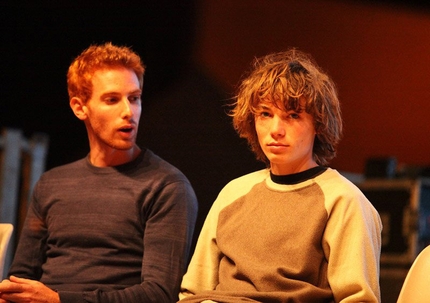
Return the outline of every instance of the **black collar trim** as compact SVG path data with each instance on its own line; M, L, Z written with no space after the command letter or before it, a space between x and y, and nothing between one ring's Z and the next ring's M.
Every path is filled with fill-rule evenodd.
M301 183L302 182L313 178L321 174L327 170L327 167L319 166L313 168L297 173L286 175L274 175L271 171L270 174L271 180L275 183L288 185Z

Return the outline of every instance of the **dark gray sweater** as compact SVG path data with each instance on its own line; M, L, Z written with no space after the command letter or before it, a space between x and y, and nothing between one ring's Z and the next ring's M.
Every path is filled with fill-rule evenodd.
M147 149L135 161L116 167L99 168L92 166L86 158L51 170L43 174L35 188L32 201L9 274L37 280L58 291L62 303L97 302L122 302L127 303L140 302L176 302L180 283L187 263L197 212L197 201L190 183L181 172Z

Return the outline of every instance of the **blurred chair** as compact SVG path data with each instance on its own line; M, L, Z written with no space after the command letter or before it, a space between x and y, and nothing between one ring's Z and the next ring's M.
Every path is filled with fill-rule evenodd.
M430 302L430 245L423 250L417 256L407 274L397 301L397 303L419 303Z
M9 244L13 230L13 225L9 223L0 223L0 272L3 278L4 276L5 278L5 266L6 256Z
M9 240L9 245L3 265L3 271L8 271L14 254L16 243L19 238L22 227L32 192L33 187L45 169L45 163L48 150L49 138L47 134L41 133L35 133L31 138L27 139L22 130L11 128L2 128L0 135L0 222L12 224L15 232Z

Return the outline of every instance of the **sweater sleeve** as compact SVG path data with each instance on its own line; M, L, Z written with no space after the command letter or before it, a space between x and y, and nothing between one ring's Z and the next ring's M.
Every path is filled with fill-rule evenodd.
M217 232L219 215L223 208L234 200L244 192L248 190L235 185L234 180L222 189L207 215L199 235L194 252L189 265L187 271L182 280L179 299L183 299L203 291L214 290L219 283L219 265L222 257L222 253L217 245Z
M218 270L221 254L216 244L216 232L219 210L217 201L215 201L206 218L202 228L191 260L186 273L183 278L181 286L181 291L178 297L181 299L205 290L214 290L218 282Z
M329 210L329 218L324 235L323 244L328 261L328 279L336 302L380 302L379 275L379 264L381 244L381 235L382 225L378 213L364 195L353 189L335 202Z
M46 246L47 230L45 225L35 207L34 200L28 209L27 214L21 234L19 242L15 253L13 262L9 271L9 276L11 275L34 280L39 280L42 274L42 267L43 263L46 258Z

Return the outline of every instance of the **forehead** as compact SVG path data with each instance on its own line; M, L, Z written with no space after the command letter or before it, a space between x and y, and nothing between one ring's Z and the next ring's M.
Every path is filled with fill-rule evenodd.
M256 106L258 107L269 108L274 107L281 110L285 111L298 110L303 111L306 107L306 100L303 96L299 98L290 98L283 100L274 100L266 98L264 99L258 100Z
M112 77L118 75L130 74L134 74L134 70L128 69L124 67L119 66L117 67L102 67L94 70L92 74L93 76L91 77L96 78L101 78Z
M131 85L135 85L139 86L139 81L137 76L133 70L121 67L117 68L108 68L110 69L105 68L94 71L92 78L92 82L94 86L107 86L105 85L113 86L118 85L116 86L126 85L124 84Z

